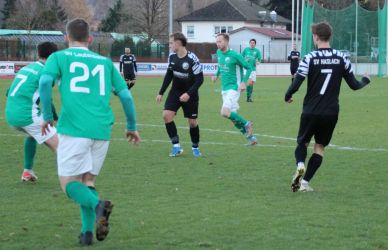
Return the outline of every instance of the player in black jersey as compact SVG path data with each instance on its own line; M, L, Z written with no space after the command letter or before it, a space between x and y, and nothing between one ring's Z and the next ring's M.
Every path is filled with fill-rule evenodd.
M367 85L370 81L369 77L366 73L359 82L355 77L349 58L339 51L331 48L329 43L332 32L331 26L325 22L312 25L313 40L318 49L307 54L304 58L299 67L294 80L288 89L285 95L285 101L289 103L293 101L292 96L299 88L306 77L308 78L307 91L304 101L297 141L297 145L295 154L297 169L292 181L291 187L293 192L300 191L313 191L309 184L315 173L320 166L322 162L325 147L329 144L338 119L339 109L339 95L342 78L344 78L349 87L354 90L360 89ZM308 162L306 173L304 164L307 156L307 147L313 135L315 140L314 151Z
M297 49L297 48L296 44L293 45L293 49L290 53L288 57L288 59L290 62L290 70L292 77L292 82L294 79L295 73L296 73L299 66L300 54L300 53Z
M120 72L121 74L124 78L127 83L128 89L130 89L135 85L136 77L137 67L136 62L136 58L133 54L129 53L131 52L130 48L125 48L125 54L121 55L120 60Z
M172 142L173 146L169 155L173 157L180 155L183 151L179 143L179 138L174 120L176 113L181 106L184 113L184 117L188 119L192 144L192 152L195 157L201 156L199 148L199 129L197 120L199 99L198 94L198 90L204 80L203 75L202 68L198 59L195 54L186 50L187 38L181 33L175 33L169 36L169 47L174 52L170 54L168 60L168 68L162 85L156 99L157 103L161 103L163 95L172 80L172 85L164 106L163 116L167 132Z

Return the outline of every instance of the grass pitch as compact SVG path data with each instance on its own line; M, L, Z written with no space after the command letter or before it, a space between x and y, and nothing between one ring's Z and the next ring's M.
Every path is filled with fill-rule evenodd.
M284 104L283 97L289 83L289 78L259 78L254 88L254 103L246 103L244 93L240 101L241 106L240 113L253 122L260 143L253 147L245 146L246 141L227 120L219 115L221 104L219 83L214 84L207 78L200 90L200 102L199 121L201 133L201 150L204 157L197 159L192 156L189 131L181 110L177 115L176 122L184 151L182 156L175 158L168 157L170 145L162 119L162 105L155 104L155 97L162 82L161 78L140 78L132 92L136 102L139 127L143 141L138 148L128 144L124 138L124 116L117 98L113 96L112 105L116 118L112 140L106 161L96 184L101 197L111 199L115 205L111 218L111 231L107 239L94 245L95 249L388 249L387 183L388 141L388 80L374 78L370 86L356 92L351 91L344 81L340 99L341 107L340 117L332 141L333 145L327 148L322 166L311 183L315 191L310 193L291 193L290 183L294 168L294 148L306 83L294 97L295 103ZM80 231L79 208L61 192L57 178L55 156L44 146L38 147L34 169L39 177L37 184L20 183L23 161L23 137L6 125L4 118L5 91L10 84L10 80L0 80L0 141L1 197L0 249L75 249L79 247L77 238ZM56 92L55 101L60 108L60 101Z

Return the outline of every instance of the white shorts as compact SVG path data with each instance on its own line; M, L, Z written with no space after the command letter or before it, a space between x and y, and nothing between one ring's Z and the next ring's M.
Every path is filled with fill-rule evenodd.
M240 92L235 90L229 90L225 91L222 91L222 95L223 103L222 108L228 108L231 112L236 111L240 108L239 107L238 101L240 96Z
M254 82L256 82L256 70L253 70L250 75L249 78L251 80ZM244 76L246 74L246 70L244 68ZM248 84L247 82L246 84Z
M249 79L250 79L254 82L256 82L256 71L254 71L256 70L252 71L249 77Z
M46 135L42 135L41 130L41 125L43 122L43 120L41 116L40 116L33 119L33 123L27 126L21 127L12 127L17 130L22 132L34 138L38 143L38 144L42 144L55 135L57 131L55 127L49 126L49 131Z
M95 140L87 138L83 138L75 137L59 134L59 142L57 152L58 176L76 176L81 175L88 172L94 175L98 175L103 165L108 149L110 141L100 140Z

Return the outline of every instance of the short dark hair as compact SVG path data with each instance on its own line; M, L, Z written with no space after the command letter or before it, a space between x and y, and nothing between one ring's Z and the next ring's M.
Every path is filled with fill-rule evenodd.
M321 22L312 25L311 28L313 34L317 35L320 40L326 42L330 40L332 33L332 28L329 23L325 22Z
M187 38L185 37L183 33L177 32L170 35L170 38L173 38L174 41L181 41L182 46L184 46L185 47L187 43Z
M252 38L252 40L251 38L249 42L253 41L256 45L256 39Z
M67 23L66 30L68 36L71 40L81 42L87 42L89 37L89 25L84 19L80 18L75 18Z
M51 42L42 42L44 43L40 43L37 47L38 52L38 56L43 59L47 59L50 55L58 50L58 48L56 44Z
M225 33L219 33L218 32L217 37L220 36L222 36L225 40L229 42L229 34Z

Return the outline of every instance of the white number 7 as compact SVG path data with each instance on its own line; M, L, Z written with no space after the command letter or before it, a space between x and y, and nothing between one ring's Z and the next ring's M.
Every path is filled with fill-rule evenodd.
M19 83L16 86L10 95L11 96L15 96L16 93L23 83L27 80L27 76L20 74L19 74L15 77L21 79Z
M321 89L320 94L320 95L324 95L326 91L328 85L330 81L332 74L332 69L323 69L322 68L321 73L327 74L327 77L326 75L325 81Z

